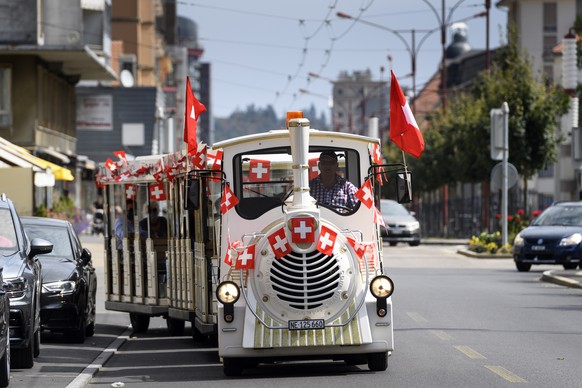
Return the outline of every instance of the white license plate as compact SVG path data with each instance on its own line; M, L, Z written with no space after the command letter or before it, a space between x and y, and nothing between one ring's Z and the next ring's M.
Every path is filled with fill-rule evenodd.
M323 319L318 319L314 320L292 320L288 321L288 326L289 330L304 330L321 329L325 329L325 324Z
M534 251L544 251L546 247L543 245L535 245L531 247L531 250Z

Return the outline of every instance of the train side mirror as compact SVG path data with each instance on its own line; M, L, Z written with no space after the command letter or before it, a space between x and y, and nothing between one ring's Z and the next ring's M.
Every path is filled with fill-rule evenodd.
M400 203L408 203L412 201L411 175L411 172L407 172L403 173L396 173L396 183L397 201Z
M200 205L200 180L196 179L188 180L187 191L187 199L186 208L189 210L198 210Z

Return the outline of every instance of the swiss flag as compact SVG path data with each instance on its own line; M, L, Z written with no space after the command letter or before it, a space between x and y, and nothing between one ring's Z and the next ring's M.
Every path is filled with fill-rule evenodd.
M370 179L367 179L365 182L355 194L356 198L358 198L367 208L371 208L372 207L374 203L374 199L372 187Z
M108 158L104 164L106 168L112 172L114 172L117 168L116 164L110 159L112 158Z
M185 112L184 133L184 140L188 145L188 153L191 154L197 149L197 137L196 133L197 127L197 120L200 114L206 111L206 107L196 99L192 90L189 77L187 77L186 90Z
M238 199L230 188L228 184L225 184L222 196L220 207L221 213L224 214L239 203Z
M206 144L201 142L197 144L195 149L191 151L189 149L189 153L191 156L191 161L195 169L201 170L206 168L207 153L207 149Z
M255 263L255 243L244 248L244 250L239 254L235 263L235 269L254 269Z
M127 162L127 159L125 151L121 150L122 151L114 151L113 154L119 158L121 160L125 162Z
M376 208L374 208L374 223L382 226L386 227L384 221L383 217L379 210Z
M319 174L319 170L318 163L319 159L317 158L313 158L308 160L309 170L309 180L316 178Z
M291 248L284 227L282 227L267 237L272 250L278 260L291 252Z
M242 242L238 240L228 244L228 249L227 249L224 261L227 265L232 266L233 264L233 259L234 257L238 257L238 253L235 249L241 246L242 246Z
M315 240L315 235L314 226L315 222L313 217L296 217L291 219L291 238L294 243L313 243Z
M391 72L390 99L390 140L396 144L402 150L417 158L421 155L424 149L425 145L422 135L403 92L393 72Z
M380 145L376 143L369 145L369 152L372 160L372 164L378 164L378 165L383 163L383 157L381 152ZM382 175L384 171L383 167L377 167L372 170L376 173L376 178L380 186L383 186L383 182Z
M125 184L125 189L126 199L130 199L134 200L136 198L137 190L137 185L133 184Z
M337 234L338 233L323 225L322 224L320 232L320 236L317 245L317 250L326 255L331 256L333 253L333 251L337 237Z
M362 259L368 247L368 244L356 241L356 240L350 237L347 237L348 243L351 245L359 259Z
M151 184L149 187L149 196L151 200L157 201L166 200L166 197L164 189L164 184L162 183L157 183L155 184Z
M217 149L215 150L209 149L206 154L207 156L207 167L213 170L221 170L222 168L223 149Z
M270 161L264 160L255 159L251 159L249 169L249 181L254 182L265 182L270 180Z

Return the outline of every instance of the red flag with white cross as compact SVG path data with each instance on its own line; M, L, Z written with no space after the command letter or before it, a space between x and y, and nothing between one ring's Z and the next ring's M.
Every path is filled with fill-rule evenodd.
M285 231L285 227L281 227L273 233L267 237L272 250L276 258L279 259L285 256L291 252L291 247Z
M228 184L225 184L222 196L220 207L221 213L224 214L229 210L238 204L239 202L238 198L235 195Z
M374 204L374 199L372 187L371 183L369 179L368 178L365 182L355 194L356 198L358 198L367 208L371 208Z
M316 249L322 253L329 256L333 255L333 251L337 237L337 234L338 233L323 225L321 227L320 234Z
M218 149L214 150L213 149L209 149L206 154L207 156L207 167L210 169L214 170L218 170L218 171L222 169L222 165L223 151L222 149Z
M267 160L251 159L249 169L249 182L266 182L270 180L270 161Z
M316 178L319 175L318 158L313 158L308 160L309 170L309 180Z
M186 91L185 111L184 134L184 140L187 144L188 154L190 155L197 151L197 120L200 114L206 111L206 107L196 99L191 87L190 78L187 76Z
M125 162L127 162L127 159L125 151L121 150L119 151L114 151L113 154L119 158L121 160Z
M348 243L351 245L359 259L362 259L367 249L368 245L364 243L356 241L356 240L350 237L347 237Z
M374 223L382 226L386 227L384 221L383 217L379 210L376 208L374 208Z
M238 257L238 253L235 249L241 246L242 246L242 242L238 240L228 244L228 249L227 249L224 261L227 265L232 266L233 266L233 258Z
M315 222L313 217L295 217L291 219L291 236L292 242L297 243L313 243L315 240L315 235L314 226Z
M104 164L107 169L112 172L116 171L117 170L117 166L116 163L111 160L111 158L108 158Z
M155 184L151 184L149 187L149 192L150 200L159 201L166 200L166 197L164 189L164 184L162 183L157 183Z
M137 190L137 185L133 184L125 184L125 187L126 199L130 199L133 200L136 198Z
M235 269L254 269L255 263L255 243L244 248L244 250L239 254L235 263Z

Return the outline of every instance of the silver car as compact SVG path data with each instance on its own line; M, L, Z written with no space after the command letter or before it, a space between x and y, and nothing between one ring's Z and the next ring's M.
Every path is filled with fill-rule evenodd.
M393 200L386 199L382 199L380 204L382 215L386 228L382 228L382 234L383 240L388 242L391 246L395 246L399 242L407 243L411 246L418 246L421 241L420 223L415 217L413 212L408 211L403 205Z

